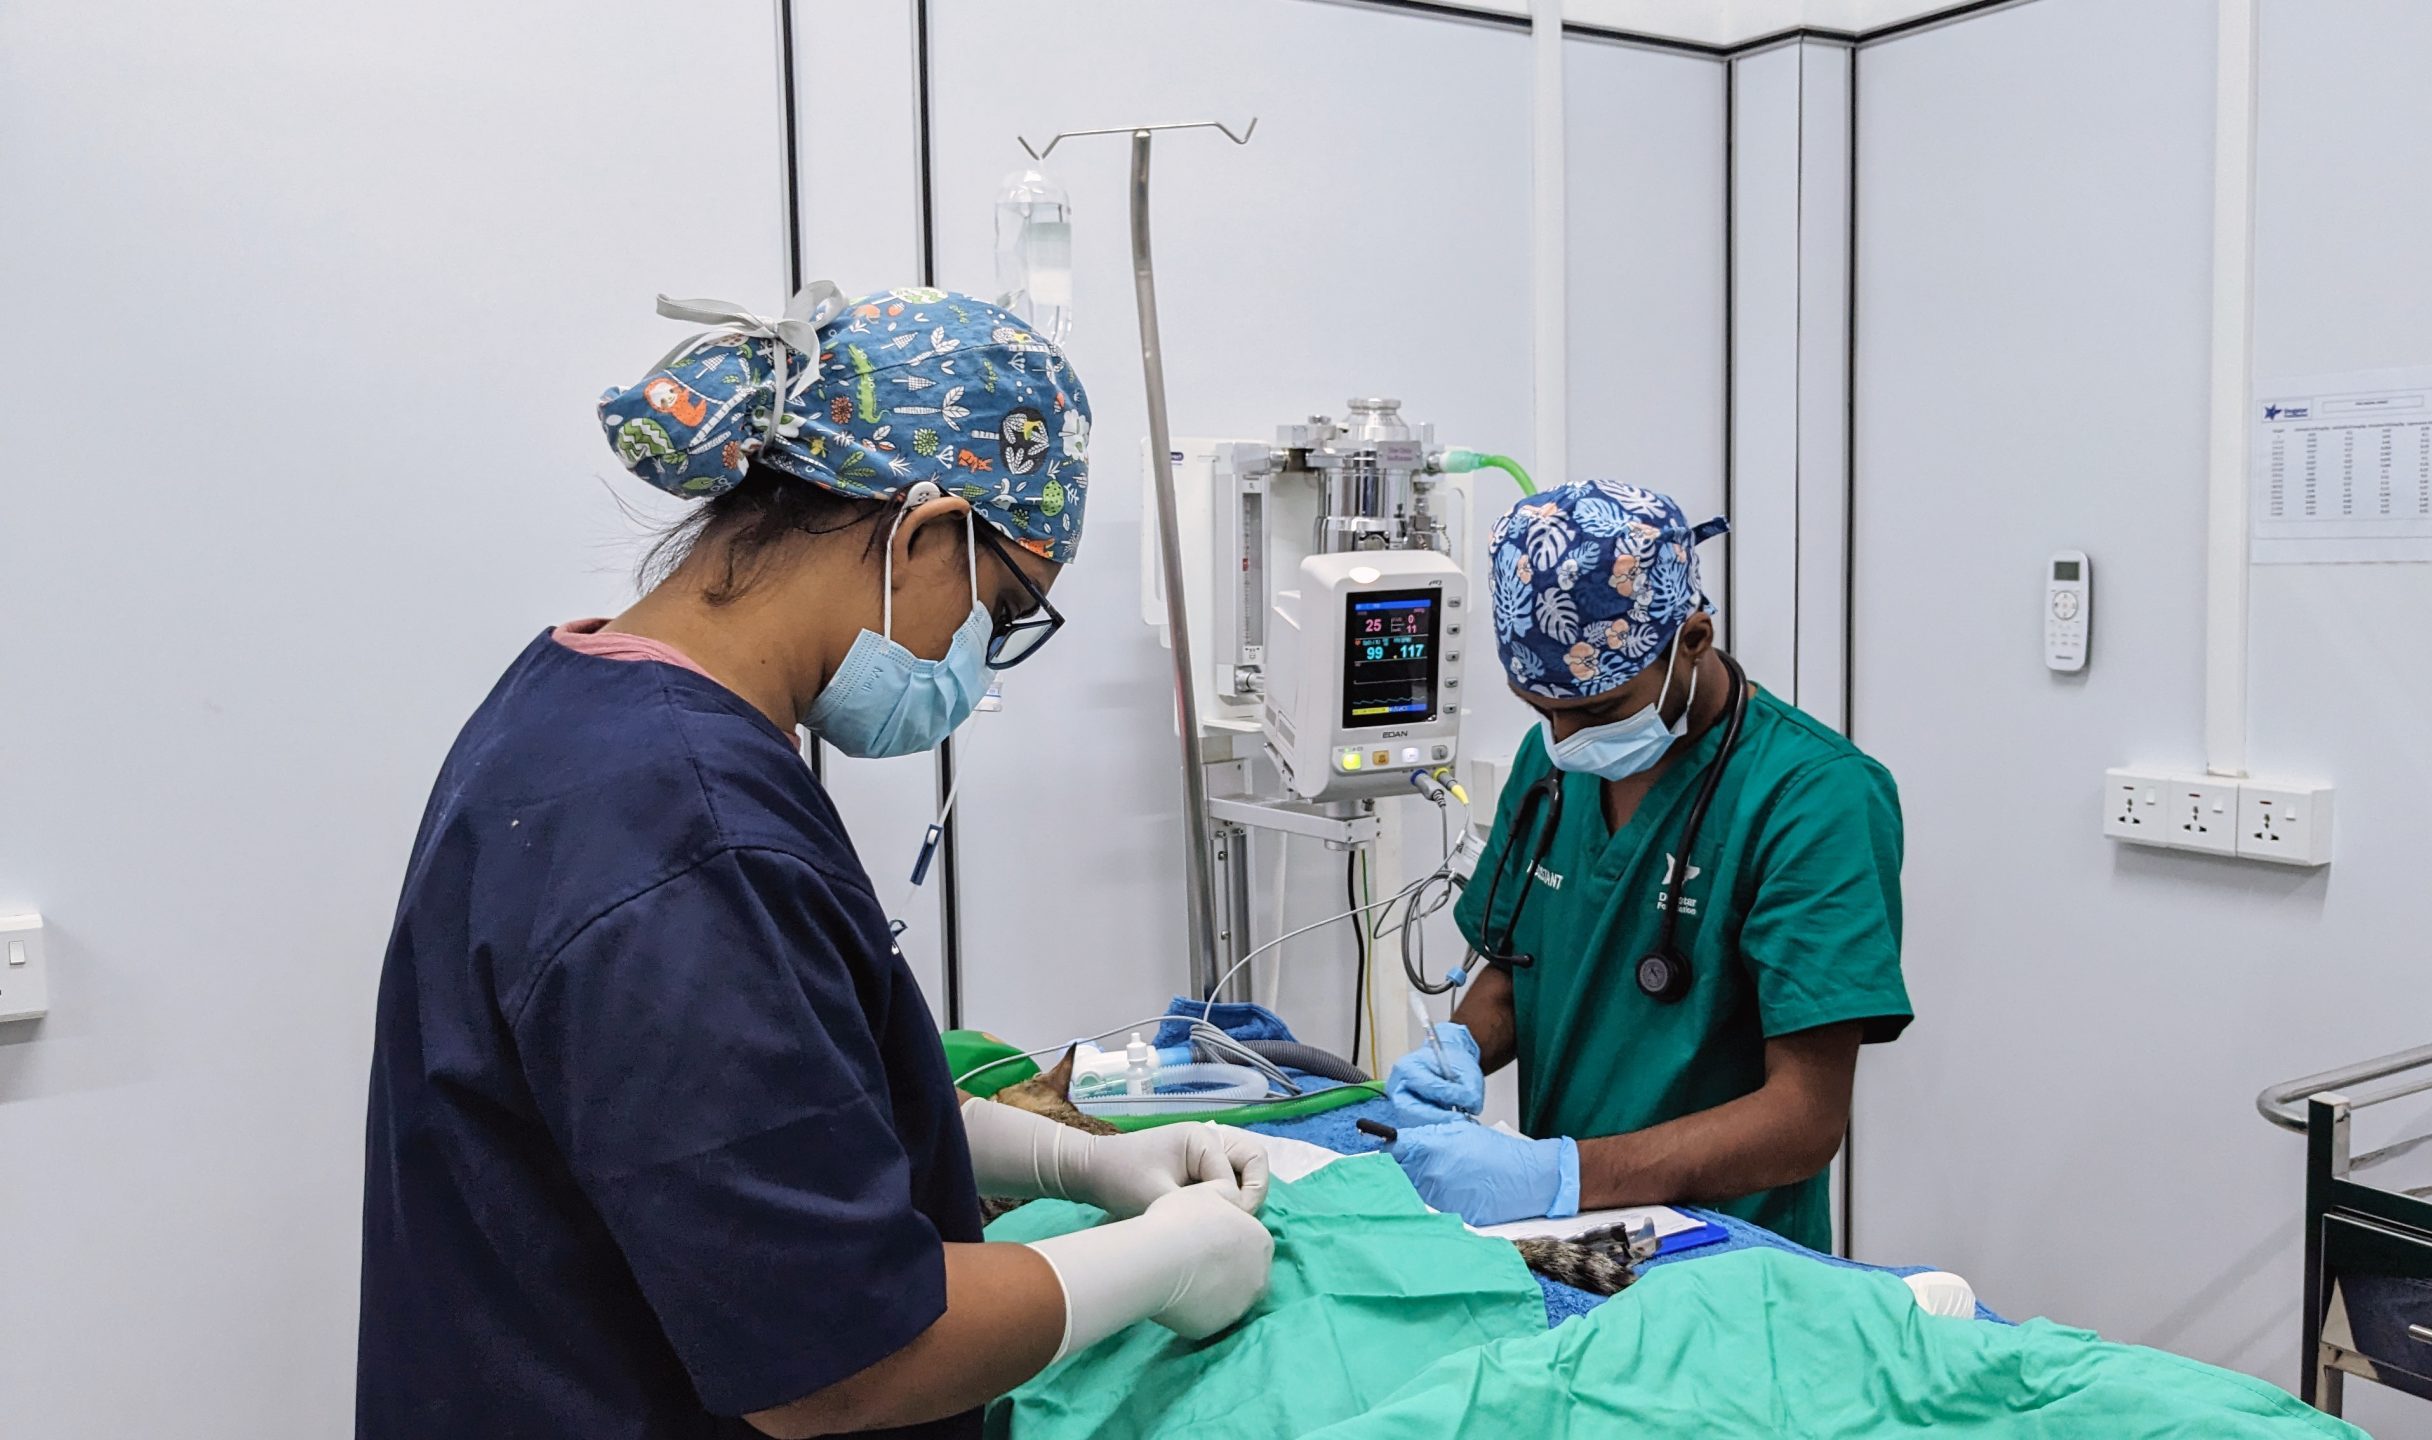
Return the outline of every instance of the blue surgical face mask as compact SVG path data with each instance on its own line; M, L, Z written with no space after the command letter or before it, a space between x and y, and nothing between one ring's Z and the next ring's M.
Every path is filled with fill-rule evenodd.
M1614 782L1647 771L1685 731L1694 703L1697 676L1693 666L1687 705L1679 722L1668 726L1661 717L1678 653L1677 639L1667 660L1666 674L1657 701L1619 720L1574 731L1567 739L1556 741L1549 719L1541 719L1544 743L1553 766L1565 772L1591 774Z
M861 631L845 659L802 719L803 726L847 755L862 758L885 758L929 751L970 716L987 687L986 656L993 623L977 594L975 536L967 535L973 601L970 615L955 633L943 660L925 660L891 638L893 536L902 514L890 530L882 579L882 622L888 633Z

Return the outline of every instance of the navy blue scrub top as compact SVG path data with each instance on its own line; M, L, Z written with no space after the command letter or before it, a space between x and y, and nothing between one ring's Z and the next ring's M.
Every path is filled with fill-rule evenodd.
M948 1069L933 1021L829 800L786 736L731 691L680 667L578 654L544 635L525 650L466 726L445 763L417 837L382 975L370 1090L356 1432L367 1440L449 1437L722 1437L758 1434L736 1416L799 1399L897 1352L945 1312L943 1242L981 1239L978 1200ZM897 1434L977 1436L974 1412Z

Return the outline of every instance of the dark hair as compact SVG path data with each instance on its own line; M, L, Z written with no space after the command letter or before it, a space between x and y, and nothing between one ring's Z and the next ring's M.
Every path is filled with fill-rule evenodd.
M712 607L731 603L755 585L792 536L833 534L878 519L890 508L884 500L850 498L769 468L753 467L739 484L688 511L680 520L660 533L647 550L638 569L638 578L645 591L664 581L706 545L717 572L703 579L702 596ZM865 555L884 540L884 530L873 524Z

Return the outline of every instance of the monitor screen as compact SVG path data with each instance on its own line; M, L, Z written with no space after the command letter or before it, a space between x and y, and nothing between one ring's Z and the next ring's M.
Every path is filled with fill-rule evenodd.
M2073 560L2058 560L2053 563L2053 578L2057 581L2076 581L2080 575L2080 563Z
M1441 591L1431 590L1356 592L1346 596L1346 638L1342 722L1346 729L1422 723L1436 718L1437 648Z

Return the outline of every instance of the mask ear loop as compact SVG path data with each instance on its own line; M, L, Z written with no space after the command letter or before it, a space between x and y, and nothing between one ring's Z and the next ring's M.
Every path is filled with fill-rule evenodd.
M882 571L882 638L892 642L892 564L895 539L905 518L909 514L910 504L899 507L889 527Z
M977 588L976 567L977 540L976 535L976 511L966 507L966 535L967 575L970 591L972 609L977 610L981 604Z
M899 508L889 527L882 579L882 638L892 641L892 563L895 538L914 504L937 498L934 493L922 497L917 488ZM966 507L966 545L967 577L973 610L980 606L976 574L976 511Z
M1683 715L1676 726L1666 726L1676 738L1685 733L1693 715L1699 667L1693 663L1689 688ZM1671 673L1668 665L1666 684L1664 688L1667 692ZM1676 662L1679 639L1676 635L1674 657ZM1661 700L1659 696L1659 717Z

